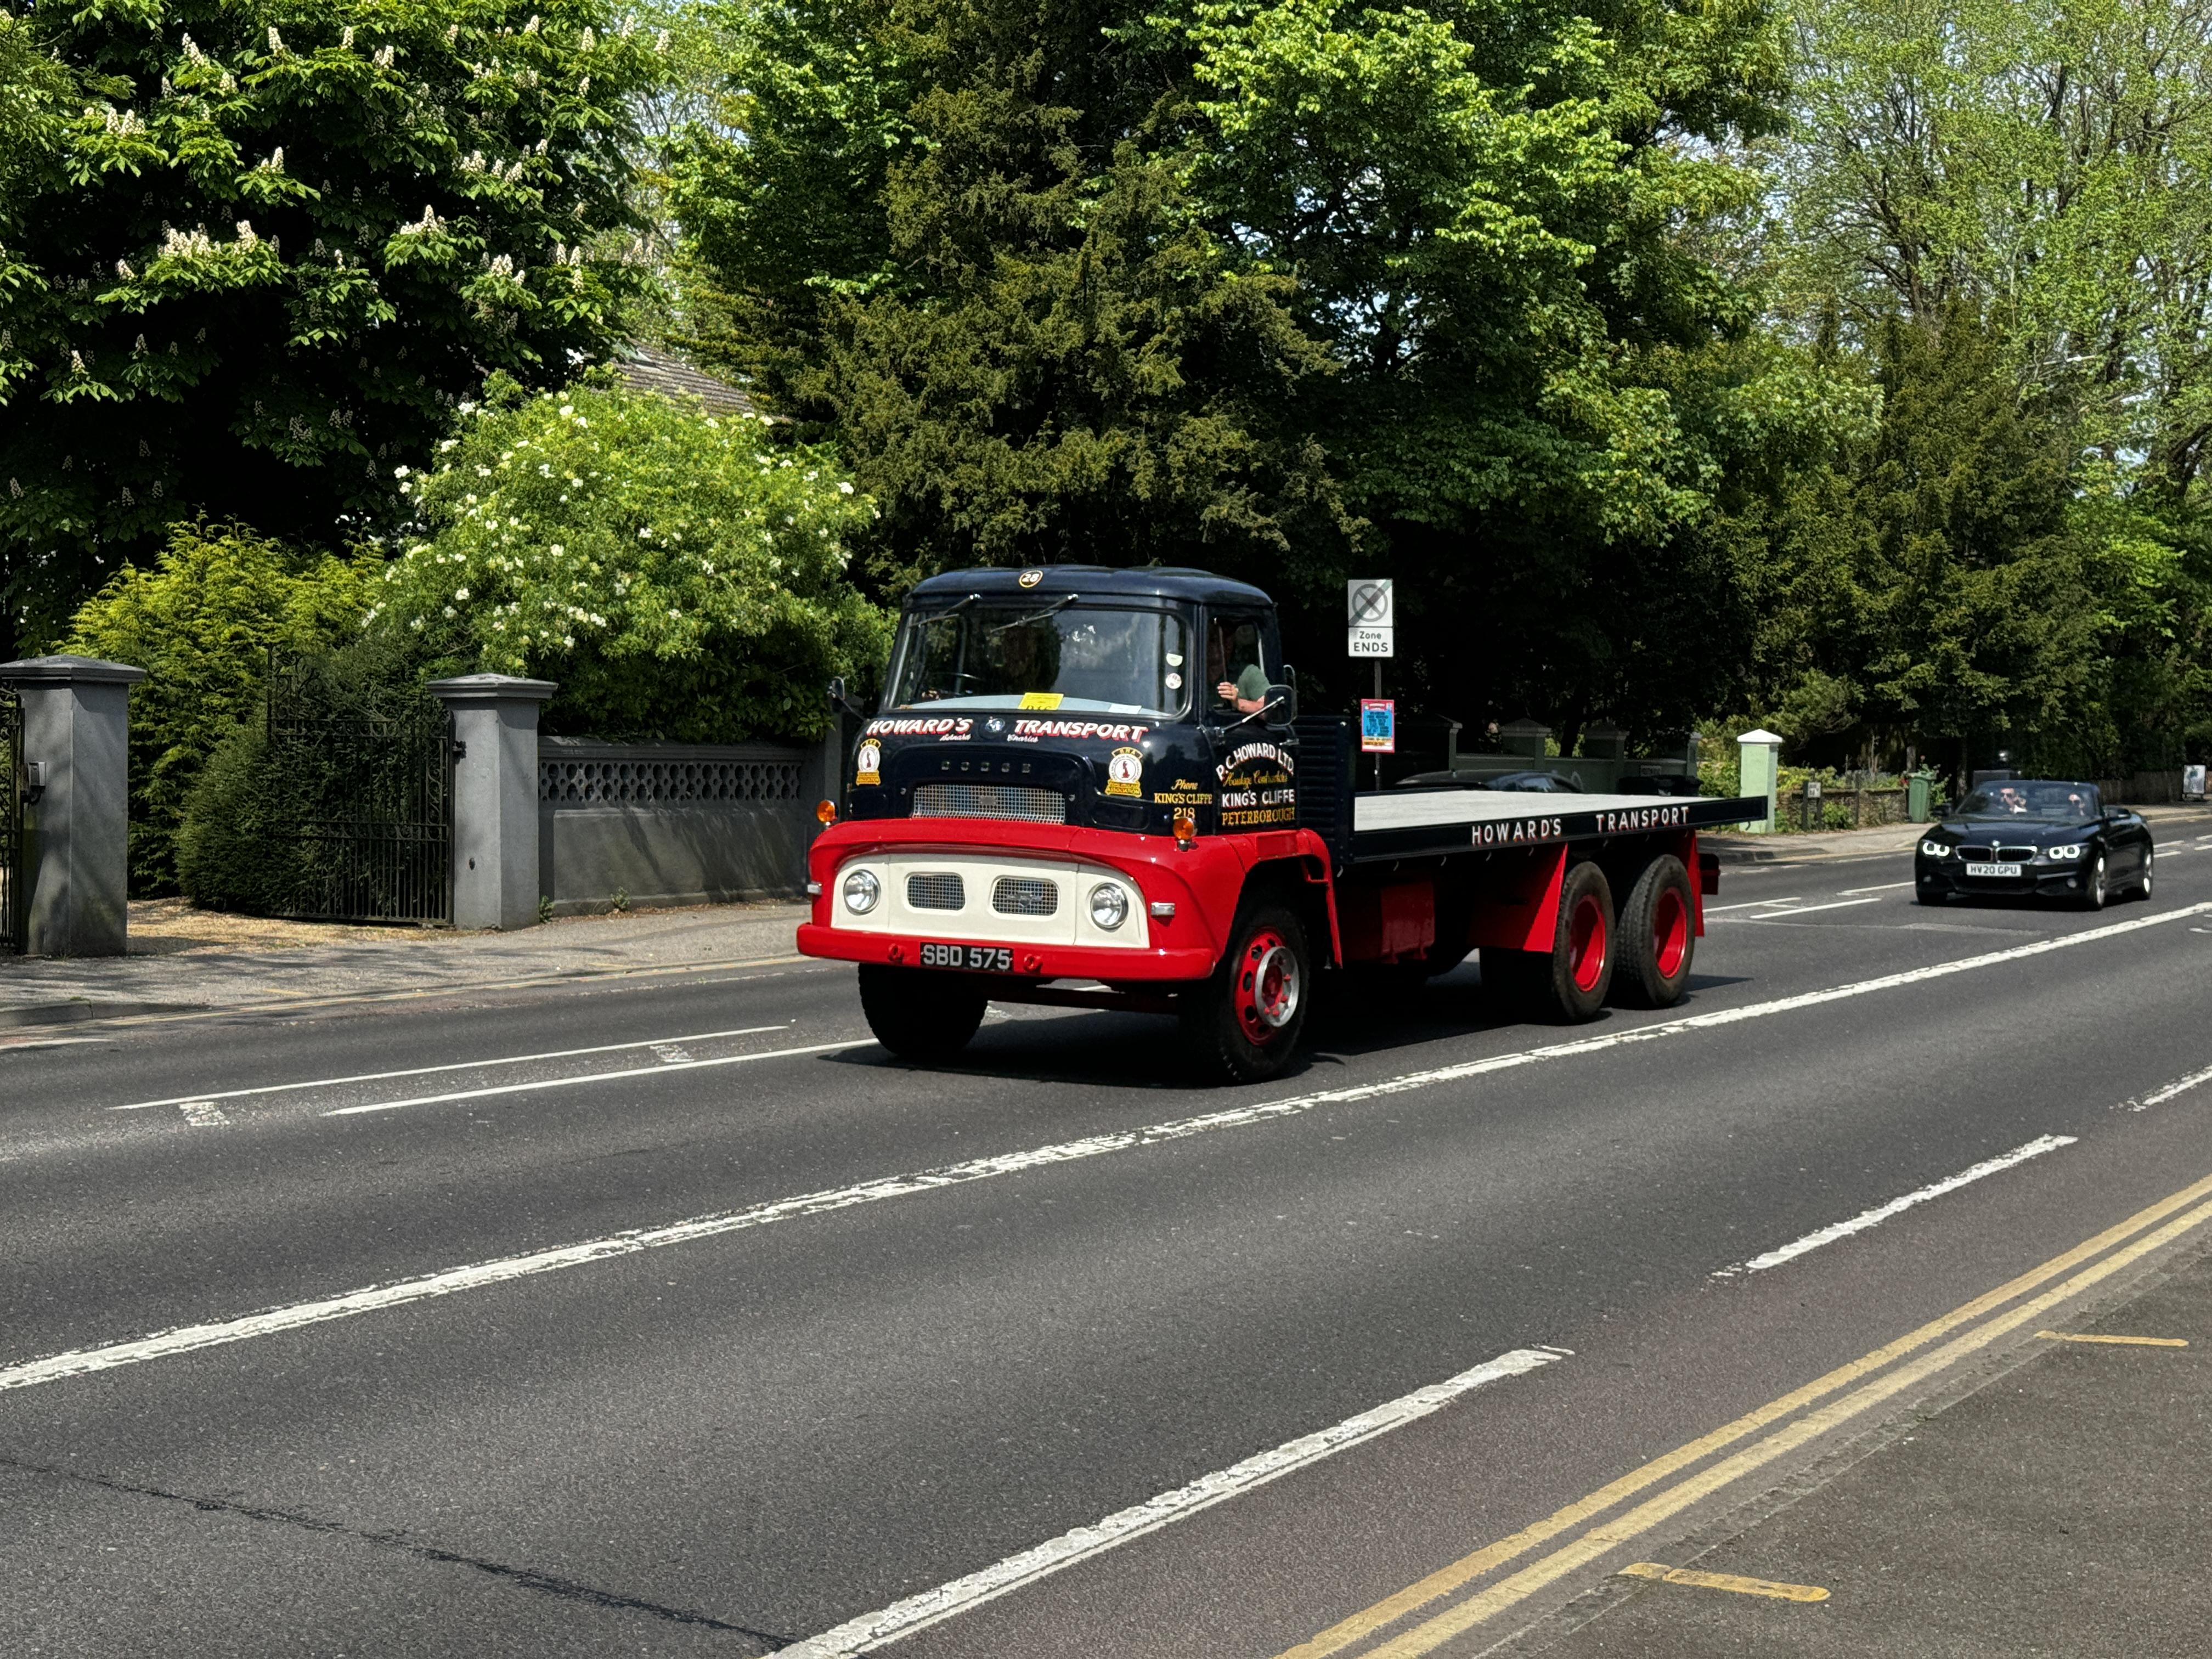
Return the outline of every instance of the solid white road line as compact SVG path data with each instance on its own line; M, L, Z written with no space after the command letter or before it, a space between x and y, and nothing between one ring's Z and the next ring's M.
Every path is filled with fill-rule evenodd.
M1568 1349L1534 1347L1511 1351L1462 1373L1282 1445L1013 1555L981 1570L836 1627L781 1650L781 1659L844 1659L873 1651L921 1630L1358 1444L1431 1414L1460 1396L1492 1382L1527 1373L1568 1356Z
M1907 880L1850 890L1842 890L1838 896L1848 896L1859 894L1876 893L1914 886L1915 883L1911 878Z
M2123 1109L2137 1113L2172 1099L2212 1079L2212 1067L2208 1067L2176 1080L2147 1094L2140 1098L2124 1103Z
M661 1060L654 1066L594 1073L357 1105L323 1111L319 1115L328 1117L379 1113L421 1105L455 1102L584 1085L633 1078L665 1075L675 1072L725 1066L779 1058L793 1057L860 1046L872 1040L865 1037L850 1037L832 1042L705 1060Z
M459 1071L467 1071L629 1050L682 1042L699 1042L787 1030L787 1023L687 1035L678 1037L642 1040L567 1050L501 1057L364 1074L321 1079L135 1103L104 1109L112 1111L133 1111L184 1103L188 1101L225 1100Z
M1472 1077L1784 1013L2103 940L2212 911L2210 902L1835 988L1275 1101L1260 1102L1134 1130L1111 1133L861 1183L453 1269L228 1320L188 1327L0 1368L0 1390L140 1363L663 1247L685 1243L796 1218L823 1213L1302 1115L1322 1106L1380 1099ZM605 1080L601 1077L562 1080L565 1084Z
M1762 908L1773 905L1793 904L1800 902L1796 895L1790 896L1744 902L1719 906L1705 906L1705 910L1707 915L1752 908Z
M1769 1270L1829 1243L1872 1228L1908 1209L2044 1154L2076 1143L2075 1137L2046 1135L1851 1218L1807 1235L1793 1242L1740 1264L1716 1270L1711 1277L1724 1278Z

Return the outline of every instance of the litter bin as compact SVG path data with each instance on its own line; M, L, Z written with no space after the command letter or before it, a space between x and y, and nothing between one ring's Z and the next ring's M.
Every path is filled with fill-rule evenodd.
M1909 775L1907 781L1907 806L1909 821L1917 823L1929 822L1933 775L1923 771Z

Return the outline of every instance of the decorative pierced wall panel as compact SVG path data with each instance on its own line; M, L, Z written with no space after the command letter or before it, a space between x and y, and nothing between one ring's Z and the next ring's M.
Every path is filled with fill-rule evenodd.
M717 803L770 803L799 801L802 794L802 768L797 760L754 759L581 758L540 757L539 799L557 805L655 807Z

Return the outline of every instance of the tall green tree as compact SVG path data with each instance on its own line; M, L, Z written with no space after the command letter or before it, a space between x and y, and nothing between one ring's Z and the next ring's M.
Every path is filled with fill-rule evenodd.
M1397 574L1431 631L1414 673L1462 713L1514 702L1567 714L1638 697L1686 712L1726 661L1658 640L1654 596L1733 575L1733 561L1695 538L1734 458L1822 417L1825 394L1789 361L1742 348L1755 311L1730 264L1731 227L1758 196L1745 148L1778 122L1781 41L1770 11L1749 0L1374 6L1232 0L842 0L785 7L735 0L724 9L735 49L720 132L699 130L678 176L680 215L728 301L726 344L789 412L836 431L862 483L882 499L895 565L1066 557L1206 562L1263 579L1304 616L1334 619L1328 586L1353 567ZM1319 627L1298 652L1314 667L1340 654Z
M489 371L556 382L604 347L639 276L626 191L633 100L659 73L653 43L594 0L91 0L79 7L37 6L4 33L74 81L77 106L61 125L52 157L19 176L0 234L0 607L11 624L37 635L171 521L199 511L312 539L373 523L392 507L394 467L422 458Z

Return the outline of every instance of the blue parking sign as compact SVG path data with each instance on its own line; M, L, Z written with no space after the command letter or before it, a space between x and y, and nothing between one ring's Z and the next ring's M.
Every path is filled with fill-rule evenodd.
M1360 725L1362 752L1381 754L1395 752L1395 700L1379 699L1360 699Z

